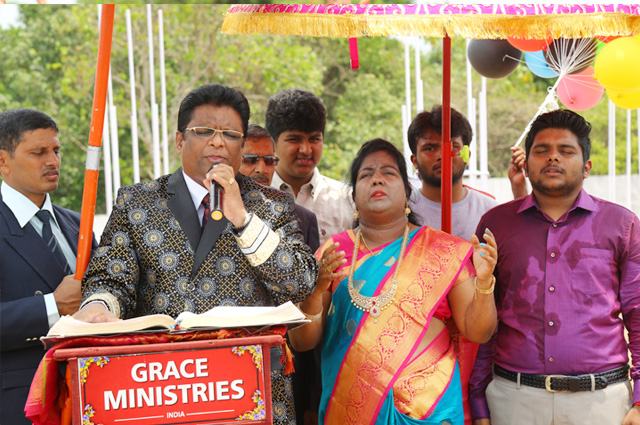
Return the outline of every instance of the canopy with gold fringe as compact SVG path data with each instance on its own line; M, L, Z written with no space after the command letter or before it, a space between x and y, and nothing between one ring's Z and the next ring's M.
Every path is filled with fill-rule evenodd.
M609 35L628 36L638 34L640 27L640 4L513 4L509 5L487 4L448 5L406 4L387 4L351 5L317 4L263 5L232 5L226 13L221 32L228 34L244 34L265 33L269 34L348 38L374 36L405 35L420 35L428 37L457 37L481 39L503 39L508 36L521 38L544 39L549 37L578 38Z
M357 69L357 38L379 36L419 36L443 38L442 133L442 158L452 157L450 134L450 93L451 37L476 39L503 39L510 37L525 39L544 39L552 38L577 39L604 36L634 36L640 32L640 4L469 4L463 5L441 4L370 4L366 5L308 4L287 5L233 5L226 12L221 32L227 34L265 34L349 38L350 44L352 67ZM443 231L451 233L451 161L442 161L441 210Z

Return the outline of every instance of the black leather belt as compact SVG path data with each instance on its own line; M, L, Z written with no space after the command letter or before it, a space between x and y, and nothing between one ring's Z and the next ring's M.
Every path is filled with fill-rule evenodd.
M593 374L588 374L576 376L554 375L527 374L510 371L494 363L494 373L499 376L513 382L518 382L518 374L520 384L532 387L545 389L550 392L564 392L593 391L605 388L610 384L625 381L629 379L629 366L625 365L612 370Z

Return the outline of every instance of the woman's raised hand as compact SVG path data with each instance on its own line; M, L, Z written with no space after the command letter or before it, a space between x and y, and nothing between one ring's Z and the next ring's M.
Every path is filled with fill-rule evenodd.
M479 284L484 288L491 285L492 275L497 262L497 246L493 233L487 228L484 233L483 238L485 242L480 242L476 235L471 235L471 240L473 247L473 263L475 267Z
M322 293L328 290L332 281L336 279L342 280L347 276L348 272L345 268L336 273L337 269L347 262L344 251L336 251L339 247L339 243L336 242L325 249L319 262L319 272L315 292Z

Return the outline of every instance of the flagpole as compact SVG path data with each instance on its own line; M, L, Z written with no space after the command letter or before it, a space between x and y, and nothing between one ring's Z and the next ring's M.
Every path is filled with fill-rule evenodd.
M443 77L442 94L443 98L442 107L442 136L441 161L442 165L441 180L441 230L448 233L452 232L452 159L451 124L450 120L451 110L451 38L445 34L443 41Z
M77 280L82 279L88 265L90 257L93 237L93 223L95 211L103 130L111 51L115 5L105 3L102 7L94 93L91 122L85 170L85 179L81 212L80 233L78 244L78 254L75 277Z

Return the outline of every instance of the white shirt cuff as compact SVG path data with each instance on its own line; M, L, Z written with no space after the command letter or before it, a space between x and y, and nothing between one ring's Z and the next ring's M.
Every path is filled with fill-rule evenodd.
M49 327L50 329L60 318L53 292L48 294L44 295L44 299L45 303Z

